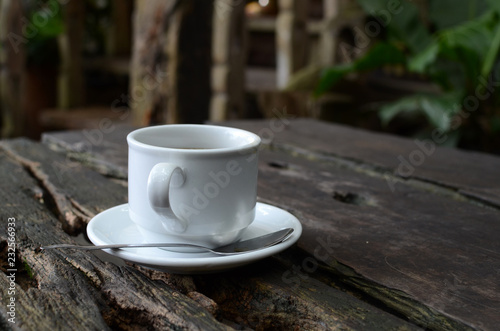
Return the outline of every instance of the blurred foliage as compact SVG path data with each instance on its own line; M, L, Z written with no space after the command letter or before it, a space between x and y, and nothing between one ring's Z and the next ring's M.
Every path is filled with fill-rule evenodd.
M84 54L90 56L98 56L106 54L106 45L107 31L111 23L112 2L108 0L86 0L85 15L85 31Z
M59 61L59 50L57 37L65 31L65 26L62 6L58 0L28 0L24 2L28 20L24 21L23 37L22 42L26 44L27 56L29 64L38 65L57 64ZM85 0L84 44L83 46L85 55L93 56L102 55L106 52L106 34L110 24L111 10L111 2L108 0Z
M430 125L445 132L453 130L462 133L468 130L468 137L481 133L487 137L498 137L500 130L499 94L495 89L500 83L500 66L495 67L498 63L498 54L500 46L500 3L496 0L469 0L458 3L453 0L428 0L426 15L422 15L421 10L410 1L401 1L398 7L388 8L389 4L388 0L357 0L364 11L371 17L365 28L378 24L386 29L377 35L377 40L370 40L373 46L363 55L348 63L318 70L306 69L298 74L292 79L288 88L293 89L306 85L304 82L315 82L314 95L319 97L330 90L349 75L366 72L390 66L402 67L409 76L423 78L439 87L437 93L417 92L386 104L379 108L378 113L383 124L387 124L398 115L411 113L424 115ZM351 54L362 53L350 49Z
M30 19L24 23L23 37L26 42L27 58L28 64L36 65L55 64L58 62L59 56L57 41L57 36L64 32L64 23L61 6L57 0L30 1L25 1L27 17Z

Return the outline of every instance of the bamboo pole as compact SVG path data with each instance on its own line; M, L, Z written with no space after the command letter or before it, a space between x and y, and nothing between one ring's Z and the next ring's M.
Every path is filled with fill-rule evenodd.
M82 55L83 47L84 22L85 14L85 1L68 1L62 7L64 18L65 32L59 36L58 41L61 56L61 60L58 87L58 107L62 109L68 109L84 105L85 95L83 68L83 59Z
M244 116L244 99L246 55L247 38L246 34L244 6L244 1L240 0L215 0L214 5L212 40L212 54L211 87L212 93L210 107L210 121L221 121L233 118L240 118Z
M277 84L280 89L286 86L292 74L305 66L307 53L307 43L308 35L306 23L307 23L307 2L304 0L278 0L279 9L276 25Z

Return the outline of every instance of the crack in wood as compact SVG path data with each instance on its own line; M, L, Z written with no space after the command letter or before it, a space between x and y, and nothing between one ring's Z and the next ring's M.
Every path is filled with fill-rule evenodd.
M167 285L150 279L131 267L118 267L101 261L91 254L77 251L65 251L59 250L36 252L34 248L41 244L56 243L70 243L74 240L63 232L60 224L49 210L47 203L39 203L40 191L31 189L40 185L39 180L28 171L24 165L0 150L0 167L4 176L4 184L11 190L0 190L3 206L0 210L3 219L9 217L16 218L16 231L15 240L18 253L16 260L23 264L17 266L16 282L26 277L35 280L26 286L16 284L16 326L21 329L31 330L67 329L76 328L86 330L129 329L223 329L226 327L215 319L212 314L197 301L176 291ZM73 204L67 196L71 208L76 208L82 213L87 213L92 203L85 204L86 200L75 194ZM51 172L50 164L43 159L45 150L34 147L29 151L41 153L33 156L40 160L41 167L48 164L47 168L42 168L54 181L55 174ZM6 227L0 227L0 255L5 256L2 250L7 246L8 231ZM79 178L84 178L93 183L101 183L101 176L92 176L93 172L82 171ZM90 186L101 200L106 198L110 192L100 190L98 184ZM61 191L79 180L67 182L53 182ZM0 271L0 284L2 288L9 287L9 279ZM0 330L7 315L5 309L0 309ZM117 192L113 184L111 192ZM101 204L98 208L104 208L106 204Z
M413 299L402 290L392 288L381 285L366 278L359 274L352 268L338 261L333 264L323 265L320 267L328 273L335 273L339 275L339 279L344 287L353 288L364 295L366 301L384 310L407 320L424 329L437 330L474 330L474 328L459 321L447 316L435 309L430 305L425 305Z
M353 294L343 288L332 286L332 278L322 273L320 277L303 277L297 286L290 286L288 279L283 272L287 272L288 259L282 260L280 254L274 259L260 262L261 266L252 268L248 267L215 277L209 276L195 277L196 283L202 292L211 297L219 305L222 319L237 322L234 327L264 330L283 330L302 329L329 330L339 327L356 329L361 328L363 324L356 324L355 320L362 320L368 323L374 323L374 319L378 320L375 324L381 329L396 329L395 324L399 324L402 319L395 314L387 314L381 310L371 311L364 309L370 305L353 298ZM236 284L240 277L245 277L246 281L244 286ZM405 324L405 330L419 329L411 324ZM266 282L262 281L260 274L266 273ZM277 272L273 274L264 272L272 269ZM315 299L311 300L310 295L314 295ZM298 250L284 254L293 254Z
M329 260L318 264L318 268L313 273L309 273L306 277L311 277L332 287L338 289L398 318L408 321L421 328L433 330L474 330L472 327L443 314L429 305L425 305L413 299L407 294L401 290L384 286L365 278L349 266L332 258ZM301 261L309 256L298 248L280 253L277 257L281 262L289 264L292 261Z
M93 170L106 177L120 179L127 179L128 175L127 171L113 164L101 159L97 156L88 153L68 152L67 151L67 155L70 160L78 162L83 165Z
M267 164L271 167L279 169L288 169L289 167L288 163L280 161L271 161Z
M86 215L79 210L74 208L74 203L50 181L49 177L40 167L40 163L32 161L18 154L8 145L2 142L0 143L0 147L5 153L9 157L26 169L27 173L39 183L43 193L43 202L48 206L54 208L49 208L61 222L63 227L63 230L69 234L76 235L86 228L85 227L91 215Z
M90 267L85 265L80 262L82 260L78 259L78 260L70 256L68 256L64 259L77 270L78 270L84 274L86 278L98 288L101 288L103 281L102 276L94 266Z
M74 199L70 197L68 197L68 198L73 208L74 206L74 211L77 215L78 214L84 221L86 225L95 215L95 214L81 204L79 203Z
M332 198L340 202L357 206L377 206L377 204L376 200L371 197L365 196L361 194L349 192L338 191L334 191L332 195Z
M388 288L372 282L362 277L352 277L344 279L346 283L356 288L372 298L372 300L377 301L386 306L385 310L389 311L392 310L397 312L398 314L414 324L427 330L446 330L453 331L458 330L471 331L476 329L455 319L449 317L429 305L424 305L408 296L404 291Z
M272 143L274 144L265 147L271 150L283 152L295 157L300 157L311 161L328 162L333 164L342 169L348 169L372 177L383 179L388 183L388 188L391 189L397 184L403 184L408 185L419 190L423 190L449 197L453 199L488 208L500 209L500 205L496 203L468 193L463 191L463 189L432 180L419 177L404 177L395 175L392 169L367 163L357 160L329 153L314 152L293 145Z
M161 281L170 287L185 295L195 301L217 319L219 319L220 315L219 306L213 299L198 291L192 276L179 274L172 274L145 268L135 264L131 264L135 268L141 272L149 278L153 280Z
M86 146L93 146L86 144L86 140L73 143L66 143L53 137L49 134L43 134L42 139L43 143L49 147L53 151L65 154L68 160L74 161L95 171L106 177L122 180L126 180L128 176L126 167L123 167L115 164L116 160L109 161L109 155L102 155L94 153L91 148ZM110 146L108 146L110 151L115 151L116 147L114 143ZM104 140L103 144L107 142Z

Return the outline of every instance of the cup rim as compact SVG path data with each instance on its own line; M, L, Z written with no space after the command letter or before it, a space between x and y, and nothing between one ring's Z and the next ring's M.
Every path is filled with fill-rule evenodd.
M261 144L261 138L257 135L249 131L237 128L216 125L194 124L168 124L164 125L158 125L145 127L134 130L127 135L127 140L129 147L135 147L147 151L166 151L174 153L193 154L199 155L200 154L229 153L237 152L240 153L250 150L256 149ZM137 139L137 136L147 131L161 130L166 128L188 128L224 130L229 130L242 133L251 137L251 142L237 146L215 148L203 149L186 149L171 147L156 146L142 142Z

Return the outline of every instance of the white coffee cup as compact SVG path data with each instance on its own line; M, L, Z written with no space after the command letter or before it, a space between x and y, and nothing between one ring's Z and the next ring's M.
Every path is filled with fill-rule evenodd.
M260 139L257 135L240 129L208 125L184 125L180 124L148 127L136 130L127 136L129 151L128 179L129 211L130 217L138 227L146 242L175 242L192 243L212 247L228 244L237 240L254 219L256 205L258 168L257 157Z

